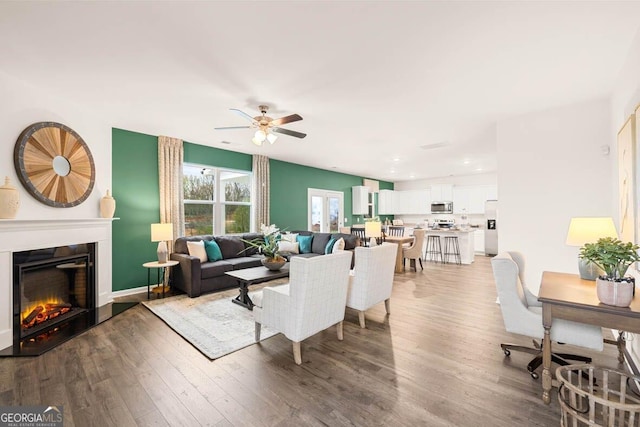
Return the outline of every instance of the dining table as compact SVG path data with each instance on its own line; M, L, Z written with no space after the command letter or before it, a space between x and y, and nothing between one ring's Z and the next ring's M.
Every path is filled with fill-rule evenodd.
M397 244L397 251L395 269L395 273L401 273L404 271L403 258L403 243L412 243L415 237L411 236L386 236L384 242L395 243Z

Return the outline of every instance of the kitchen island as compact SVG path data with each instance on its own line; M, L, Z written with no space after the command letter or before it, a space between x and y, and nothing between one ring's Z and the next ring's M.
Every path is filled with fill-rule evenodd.
M460 251L461 263L464 264L471 264L474 260L474 234L477 229L473 228L462 230L446 229L425 229L425 249L426 245L427 237L432 235L439 236L443 254L445 251L445 244L444 237L451 236L457 236ZM455 262L453 256L449 256L449 262Z

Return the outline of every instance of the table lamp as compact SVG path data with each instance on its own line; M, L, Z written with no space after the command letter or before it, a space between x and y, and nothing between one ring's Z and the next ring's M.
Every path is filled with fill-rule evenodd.
M159 223L155 224L151 224L151 242L158 242L157 254L159 263L166 263L168 258L168 251L166 241L173 239L173 227L172 223Z
M572 218L570 224L566 240L566 245L581 247L587 243L594 243L601 238L608 237L619 238L612 218L608 217L580 217L578 218ZM596 265L585 259L579 258L579 273L581 278L587 280L595 280L600 273L600 269Z
M365 221L365 236L371 239L372 241L377 243L376 239L382 237L382 223L379 221ZM372 245L370 241L370 246L374 246L375 244Z

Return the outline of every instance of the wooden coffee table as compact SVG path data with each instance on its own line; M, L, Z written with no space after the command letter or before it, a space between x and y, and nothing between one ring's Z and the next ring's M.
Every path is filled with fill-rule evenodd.
M239 295L231 301L252 310L254 305L249 296L248 295L248 286L255 284L289 276L289 263L287 262L280 270L274 271L270 270L263 266L256 267L232 271L226 272L225 274L235 278L238 282L239 286Z

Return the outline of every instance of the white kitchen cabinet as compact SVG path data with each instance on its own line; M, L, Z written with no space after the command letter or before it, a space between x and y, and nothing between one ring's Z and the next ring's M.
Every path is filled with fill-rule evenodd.
M474 248L475 252L480 253L484 253L485 249L485 238L484 231L485 230L482 229L475 231L474 240Z
M453 201L453 184L432 184L430 187L431 197L431 201L437 202L444 201Z
M429 190L410 190L408 195L409 199L409 214L420 215L430 212L430 203Z
M395 197L394 214L409 214L409 207L410 203L409 194L407 191L395 191Z
M453 213L456 214L471 213L469 208L469 204L470 194L473 188L469 186L454 186L453 189L453 199L452 197L453 205Z
M396 201L395 203L396 196L396 192L392 190L380 190L378 197L378 213L381 215L392 215L396 213L395 209Z
M468 212L478 214L484 214L485 204L487 200L497 200L497 186L493 185L483 185L481 186L474 187L474 191L470 195Z
M493 185L478 185L474 186L455 186L453 189L454 214L462 214L464 208L467 214L484 214L484 209L485 201L497 199L497 186Z
M498 200L498 198L497 185L490 185L486 186L486 195L487 199L485 200Z
M407 215L423 215L430 212L429 190L407 190L403 191L394 191L395 197L394 214Z
M362 186L352 186L352 215L364 215L368 214L369 210L369 204L368 187Z

